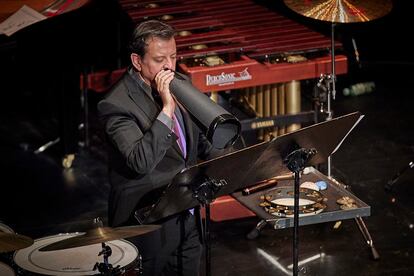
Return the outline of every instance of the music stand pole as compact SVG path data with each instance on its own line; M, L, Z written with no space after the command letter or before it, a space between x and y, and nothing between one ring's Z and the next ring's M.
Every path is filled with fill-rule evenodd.
M299 181L300 171L295 171L294 174L294 179L295 177L294 184L294 228L293 247L294 251L293 264L293 274L294 276L298 275L298 270L299 272L298 265L299 251L298 247L299 241L299 193L299 187L300 183Z
M298 251L299 239L299 196L300 176L300 172L304 169L306 164L311 157L316 154L316 149L306 149L300 148L290 153L284 160L284 162L290 171L294 172L294 213L293 248L293 275L297 276L299 271L298 267L299 249Z
M206 276L211 276L211 257L210 234L210 203L216 198L215 195L221 188L224 184L218 181L205 177L204 180L199 180L192 183L190 185L192 192L192 197L197 200L205 209L205 217L203 225L203 231L204 235L203 239L205 248Z

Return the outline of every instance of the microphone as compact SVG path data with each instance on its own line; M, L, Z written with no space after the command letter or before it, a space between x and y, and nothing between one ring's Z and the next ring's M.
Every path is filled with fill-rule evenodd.
M237 118L236 118L222 107L213 101L207 96L192 85L185 75L175 72L174 78L170 84L170 90L177 100L195 119L206 135L207 138L215 148L222 149L227 147L233 145L240 135L241 129L241 124Z

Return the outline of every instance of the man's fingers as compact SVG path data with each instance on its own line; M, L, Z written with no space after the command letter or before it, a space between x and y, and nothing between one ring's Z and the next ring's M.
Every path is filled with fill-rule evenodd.
M169 89L169 85L172 80L174 77L174 72L173 72L169 70L164 71L164 70L157 74L156 78L157 88L160 93L166 89Z

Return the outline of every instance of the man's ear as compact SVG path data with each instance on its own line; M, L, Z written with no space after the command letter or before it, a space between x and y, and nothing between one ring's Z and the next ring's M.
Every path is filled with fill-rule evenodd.
M141 58L138 54L134 53L131 53L130 58L131 58L131 62L134 67L137 71L141 71L141 62L142 62Z

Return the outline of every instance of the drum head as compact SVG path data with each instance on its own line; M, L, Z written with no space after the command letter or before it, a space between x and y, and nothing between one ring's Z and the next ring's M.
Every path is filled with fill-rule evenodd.
M19 250L14 254L14 262L21 268L27 271L43 275L94 275L99 274L99 270L93 270L96 263L104 263L103 256L97 256L102 249L101 244L97 244L61 250L40 252L39 249L43 247L59 241L79 235L84 233L69 233L50 236L35 240L32 246ZM112 254L108 259L109 263L114 267L119 266L126 269L135 265L139 255L136 247L131 243L122 239L111 241L106 243L112 250Z
M3 276L15 276L15 273L11 267L1 262L0 263L0 275Z

